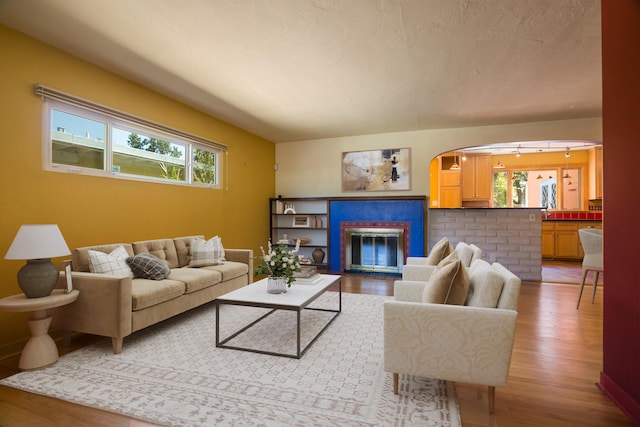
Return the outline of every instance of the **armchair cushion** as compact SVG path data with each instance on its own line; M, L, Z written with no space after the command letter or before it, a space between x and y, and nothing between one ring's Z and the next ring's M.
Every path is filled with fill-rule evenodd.
M422 296L422 302L427 303L463 305L465 301L469 287L469 276L467 271L460 260L456 260L443 265L438 266L424 288Z
M469 306L493 308L497 307L498 301L503 288L504 280L502 276L492 269L491 265L484 261L480 260L473 263L469 271L470 282L469 291L465 304Z
M474 255L474 249L469 245L461 241L456 246L454 251L462 261L463 265L470 266L472 259Z
M434 245L426 260L426 265L436 265L453 251L453 248L447 237L444 237Z

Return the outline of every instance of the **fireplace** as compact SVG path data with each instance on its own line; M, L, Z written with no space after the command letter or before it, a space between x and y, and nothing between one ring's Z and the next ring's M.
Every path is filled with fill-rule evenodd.
M405 254L408 250L408 234L409 227L407 223L349 222L342 224L341 245L342 271L349 272L382 273L401 274L403 265L405 261Z

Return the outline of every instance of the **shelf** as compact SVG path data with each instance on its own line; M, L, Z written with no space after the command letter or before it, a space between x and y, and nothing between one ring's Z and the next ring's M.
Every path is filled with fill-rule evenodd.
M274 243L283 238L283 234L287 234L287 239L300 238L308 238L311 242L300 245L298 254L306 258L312 259L312 253L317 248L321 248L325 253L325 257L322 263L312 263L303 265L315 266L319 269L328 270L330 255L328 198L283 198L279 199L271 198L270 203L270 228L271 238ZM296 213L279 213L278 209L282 209L283 205L293 207ZM295 241L286 245L291 248L295 247ZM298 221L294 217L301 217ZM321 225L316 228L316 224Z

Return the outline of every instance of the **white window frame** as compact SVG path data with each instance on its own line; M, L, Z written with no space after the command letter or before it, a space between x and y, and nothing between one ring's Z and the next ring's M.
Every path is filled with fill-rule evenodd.
M133 116L38 85L35 86L35 93L43 97L43 144L42 157L43 169L56 172L81 174L178 185L186 185L217 189L221 189L222 167L222 152L228 152L225 145L189 134ZM113 171L113 127L131 132L135 132L147 136L162 139L184 147L185 173L184 180L177 180ZM104 155L105 159L103 169L67 165L53 162L52 117L52 109L107 124ZM194 147L214 154L214 183L193 182L193 159Z

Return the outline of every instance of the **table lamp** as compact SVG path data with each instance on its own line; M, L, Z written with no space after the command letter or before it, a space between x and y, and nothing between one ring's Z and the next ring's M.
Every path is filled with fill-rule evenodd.
M17 276L18 284L27 298L34 298L48 296L59 281L59 269L51 261L52 257L69 255L70 251L57 225L53 224L29 224L21 226L4 258L8 260L27 260L27 264L20 269Z

